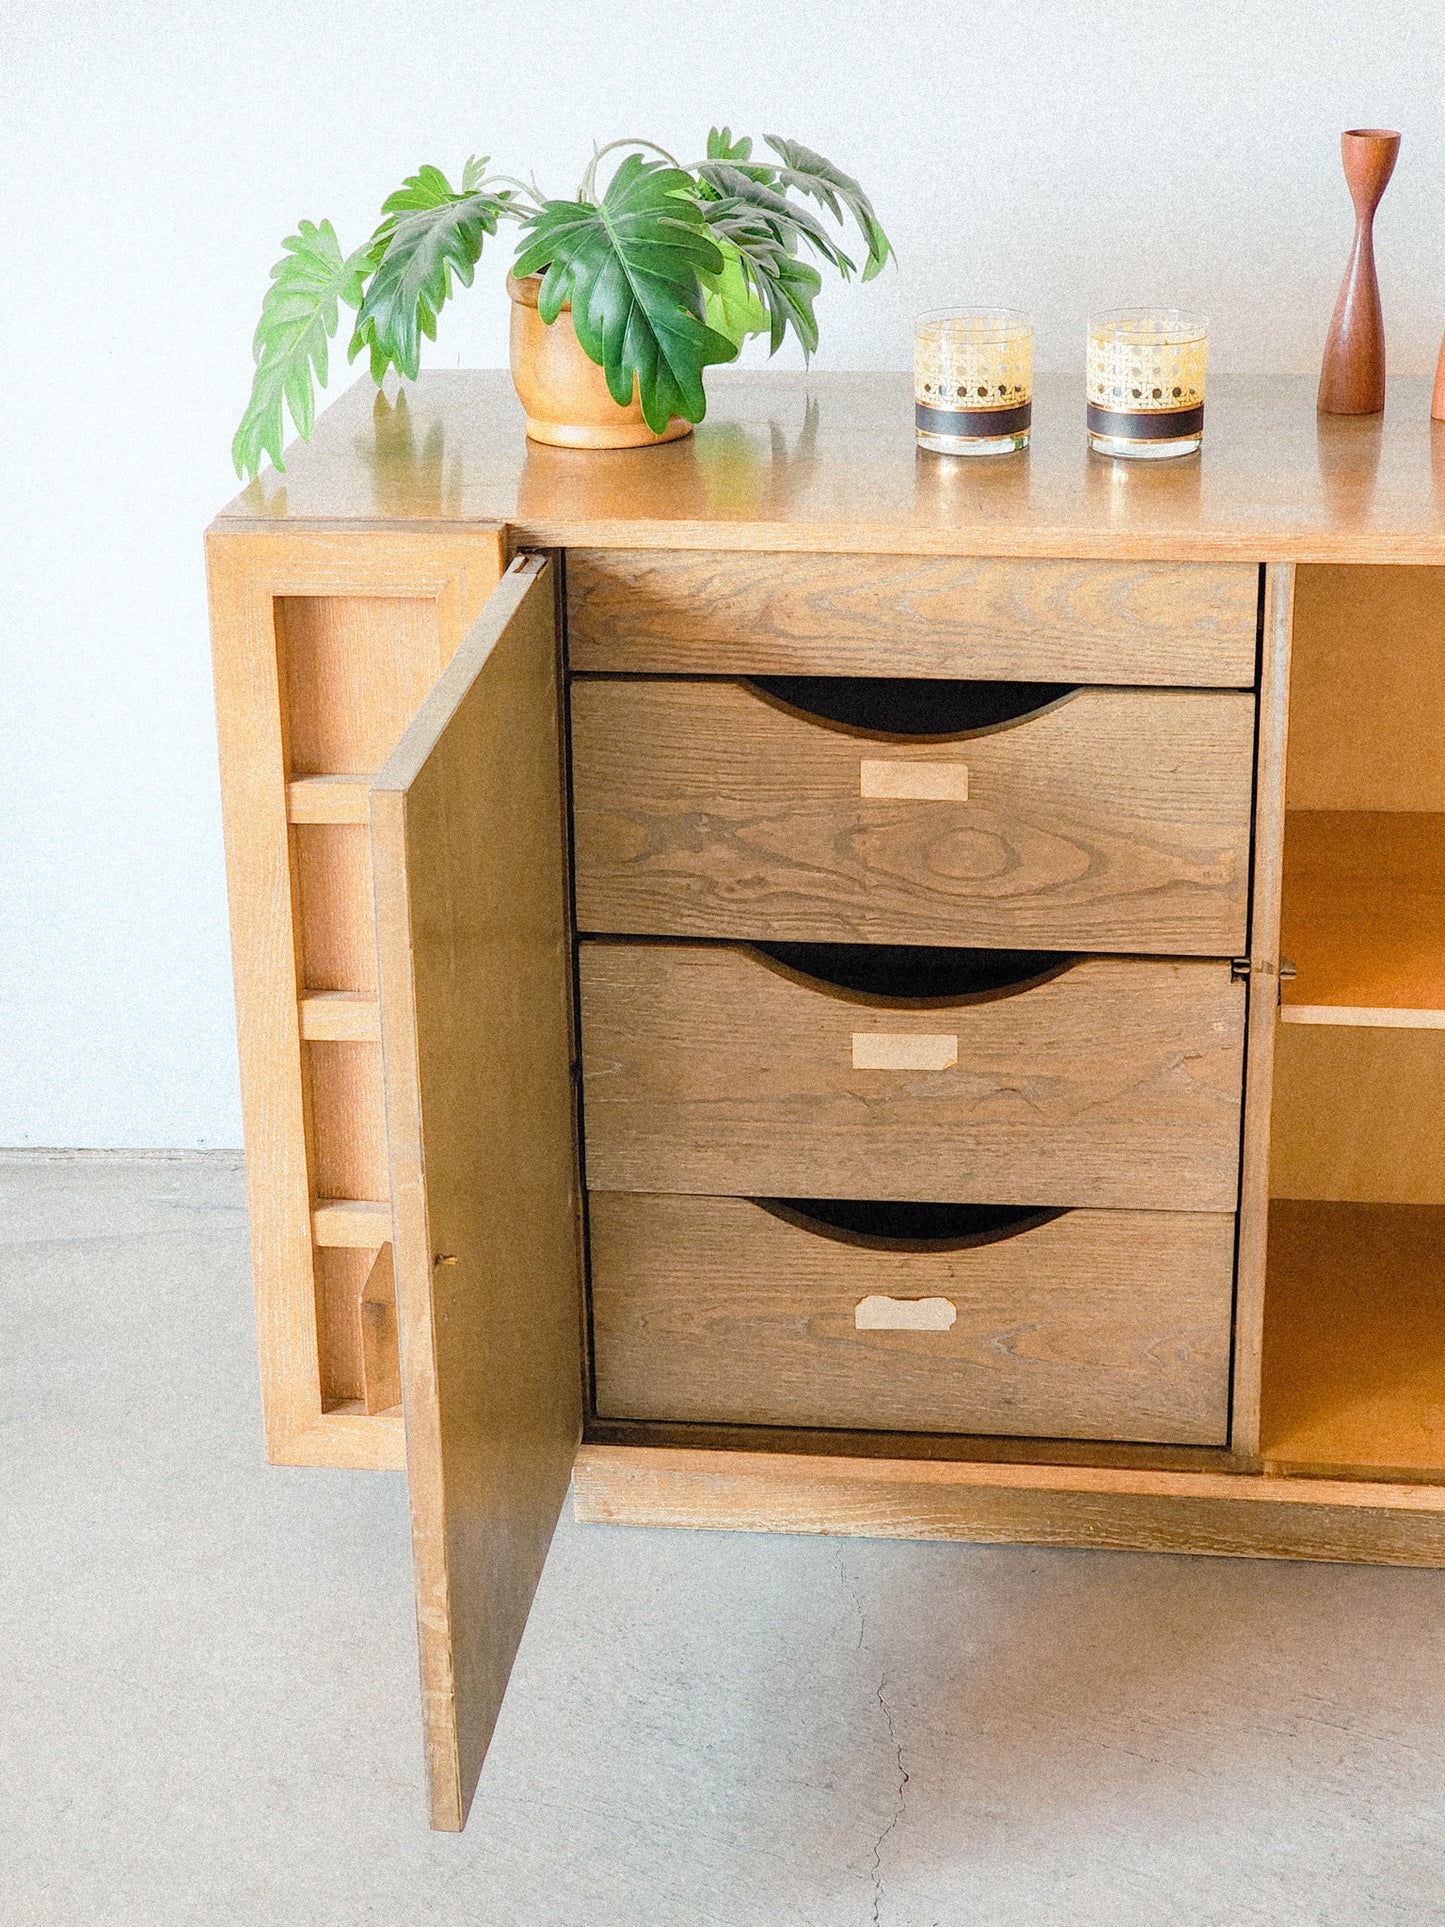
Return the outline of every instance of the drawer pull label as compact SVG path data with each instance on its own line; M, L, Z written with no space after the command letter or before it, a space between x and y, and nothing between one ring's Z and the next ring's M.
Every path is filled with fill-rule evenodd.
M889 1033L870 1032L852 1034L852 1065L855 1070L943 1070L956 1065L958 1058L958 1038L955 1034Z
M968 765L957 763L872 759L863 759L860 764L860 796L872 799L968 801Z
M946 1298L898 1299L883 1295L870 1295L859 1302L855 1310L855 1328L859 1330L891 1330L948 1331L956 1324L957 1307Z

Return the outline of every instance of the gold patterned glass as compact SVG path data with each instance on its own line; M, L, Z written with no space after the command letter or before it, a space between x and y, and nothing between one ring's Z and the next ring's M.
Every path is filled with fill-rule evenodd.
M1030 435L1033 368L1033 328L1027 314L1000 308L958 307L927 312L915 321L915 422L918 445L935 452L965 455L1007 454L1028 446Z
M1099 453L1132 458L1159 458L1197 452L1202 442L1208 336L1206 320L1171 308L1116 309L1090 318L1088 329L1087 368L1087 423L1090 446Z

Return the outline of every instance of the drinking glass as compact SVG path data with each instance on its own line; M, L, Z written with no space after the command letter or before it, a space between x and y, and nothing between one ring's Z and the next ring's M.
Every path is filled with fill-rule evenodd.
M1087 427L1090 446L1103 455L1149 459L1197 452L1202 442L1208 333L1205 319L1168 307L1114 309L1091 317L1088 326L1087 367Z
M937 452L960 455L1003 455L1029 446L1033 368L1033 329L1029 315L1004 308L968 306L934 310L919 316L915 323L915 421L918 446Z

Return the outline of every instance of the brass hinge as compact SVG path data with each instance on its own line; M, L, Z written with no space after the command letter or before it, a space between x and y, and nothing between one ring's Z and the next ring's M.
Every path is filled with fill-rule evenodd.
M1254 973L1255 967L1253 959L1245 957L1231 959L1231 976L1233 981L1241 982L1249 980ZM1295 979L1298 974L1296 965L1288 959L1280 958L1276 973L1281 982ZM1275 966L1268 962L1261 962L1258 968L1261 976L1276 974Z

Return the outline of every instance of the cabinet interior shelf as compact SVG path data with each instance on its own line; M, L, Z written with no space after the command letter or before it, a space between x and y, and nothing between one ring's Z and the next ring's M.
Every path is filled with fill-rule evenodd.
M389 1201L321 1199L314 1205L312 1216L314 1241L319 1248L376 1250L392 1237L392 1215Z
M379 1004L374 996L344 991L307 992L299 1001L301 1037L308 1041L380 1041Z
M369 789L372 778L364 774L335 774L293 778L286 785L288 821L293 824L366 824L369 820Z
M1268 1471L1411 1480L1438 1477L1445 1469L1445 1296L1445 1206L1370 1204L1275 1199L1271 1206L1264 1348L1261 1454Z
M1445 815L1410 811L1291 810L1287 816L1281 949L1299 973L1282 985L1282 1022L1445 1029Z

